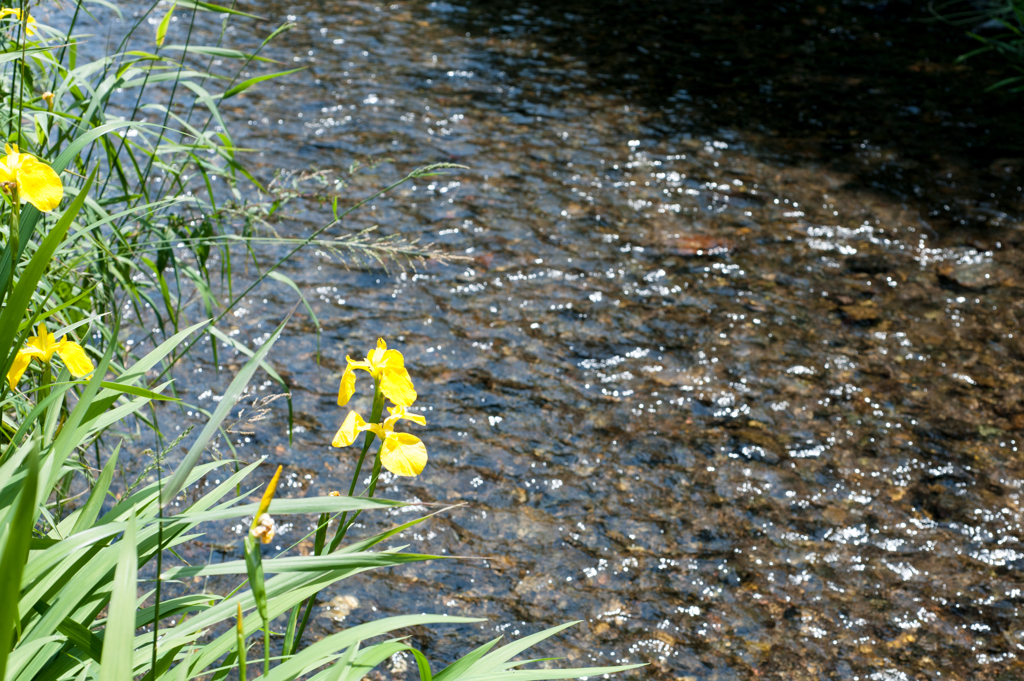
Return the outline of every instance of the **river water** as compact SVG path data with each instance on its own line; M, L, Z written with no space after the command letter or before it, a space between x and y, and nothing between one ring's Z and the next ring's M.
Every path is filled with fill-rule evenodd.
M319 367L315 326L301 309L270 357L292 388L298 429L289 447L283 401L238 445L239 456L284 464L291 495L344 489L357 452L329 447L344 412L334 402L345 355L364 355L379 335L404 353L429 425L408 427L428 445L430 463L417 479L387 478L384 497L460 505L403 537L412 550L480 557L372 572L323 595L311 627L315 637L385 614L438 612L491 618L483 625L412 631L414 643L443 660L501 634L519 636L571 619L583 621L540 650L576 665L650 662L639 679L1020 679L1024 642L1020 493L1024 478L1024 350L1022 138L1010 98L980 94L986 72L953 66L950 29L909 23L910 5L780 5L762 10L708 3L634 4L369 3L328 1L260 4L266 22L233 21L227 43L244 50L285 19L298 24L265 54L307 71L235 98L225 111L258 176L320 168L346 181L344 206L420 164L447 160L470 168L414 183L381 198L345 225L421 239L467 259L453 264L360 269L312 248L282 270L305 291L323 328ZM262 287L222 326L247 344L257 342L299 298L276 282ZM179 374L181 396L207 407L230 379L203 350ZM331 208L297 199L273 226L284 235L301 236L327 220ZM393 660L384 677L416 678L411 660ZM292 527L281 541L297 539L307 528ZM393 520L369 517L364 532Z

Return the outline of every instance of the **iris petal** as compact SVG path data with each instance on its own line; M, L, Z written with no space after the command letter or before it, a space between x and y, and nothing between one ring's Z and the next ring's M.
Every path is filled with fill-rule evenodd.
M404 419L412 421L420 425L426 425L426 421L424 416L420 414L414 414L407 411L405 407L398 406L394 407L389 407L389 416L385 421L385 426L393 428L393 424L400 419Z
M385 351L383 355L384 364L389 368L400 368L404 367L404 356L397 350L391 349Z
M57 344L56 351L59 356L72 375L78 378L85 376L94 371L94 366L82 346L74 342L63 339Z
M339 406L345 406L354 394L355 390L355 374L350 365L347 365L340 382L338 397L338 402Z
M27 369L35 353L21 349L17 354L7 376L10 387L14 389Z
M406 476L415 476L421 473L428 459L426 447L419 438L407 433L391 433L385 440L380 453L382 465L395 475Z
M48 212L57 208L63 196L63 187L60 179L56 172L48 165L39 161L31 155L23 154L17 173L17 182L20 195L42 212Z
M365 423L361 416L354 411L350 411L335 436L332 442L332 447L344 447L352 444L365 425Z
M386 343L383 338L378 338L376 348L369 353L367 357L367 362L375 369L380 365L386 353Z
M7 162L8 157L6 157L2 160L0 160L0 182L16 182L17 178L16 169L12 169Z
M417 394L408 371L401 367L386 367L381 373L381 389L384 395L396 405L403 407L410 407L416 400Z

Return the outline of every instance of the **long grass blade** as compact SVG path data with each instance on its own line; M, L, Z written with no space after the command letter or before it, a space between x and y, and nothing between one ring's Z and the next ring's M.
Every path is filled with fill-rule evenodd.
M102 661L97 681L131 681L133 674L133 651L135 612L137 597L137 575L138 565L136 539L136 517L134 513L129 518L124 535L120 543L119 556L112 586L112 593L102 649Z
M37 444L29 450L27 457L27 474L12 518L6 529L6 538L0 552L0 582L4 589L11 589L12 585L17 595L29 550L29 545L36 517L39 470ZM8 642L11 641L15 625L19 617L19 598L9 593L0 599L0 679L4 679L10 650Z
M217 432L251 378L278 338L292 316L289 314L262 346L255 356L246 363L229 386L210 419L164 488L160 504L166 504L180 492L189 473L196 464L205 447Z

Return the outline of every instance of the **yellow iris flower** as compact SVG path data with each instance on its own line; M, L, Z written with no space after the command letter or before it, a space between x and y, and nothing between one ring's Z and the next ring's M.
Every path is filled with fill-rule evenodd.
M19 8L7 8L0 10L0 20L8 16L13 16L19 24L21 20L21 13ZM27 36L31 37L35 35L37 22L30 14L27 19L25 28Z
M0 182L16 182L19 197L26 200L42 212L52 211L58 206L63 196L63 188L60 178L51 167L30 154L20 153L17 145L5 145L6 155L0 162Z
M44 324L40 323L37 331L38 336L28 337L26 347L18 351L12 366L7 375L8 382L13 390L24 374L33 358L49 363L55 353L59 356L72 375L78 378L86 376L94 370L94 366L82 346L64 337L59 341L55 340L54 334L48 333Z
M381 462L385 468L396 475L405 476L417 476L424 468L428 457L426 447L420 439L410 434L394 432L394 424L401 419L410 420L420 425L426 425L424 416L407 412L403 406L389 408L390 415L382 424L367 424L357 412L350 411L334 438L331 446L344 447L352 444L360 432L367 431L372 432L383 441L380 453Z
M355 369L365 370L380 381L382 393L398 407L409 407L415 402L417 395L409 373L405 368L403 355L397 350L388 350L385 341L379 338L377 342L377 347L369 353L365 361L355 361L346 355L347 366L341 379L337 403L342 406L346 405L355 392Z

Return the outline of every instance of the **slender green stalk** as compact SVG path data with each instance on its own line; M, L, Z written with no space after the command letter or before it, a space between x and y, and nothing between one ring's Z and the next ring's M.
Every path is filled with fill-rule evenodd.
M348 496L353 496L365 458L376 436L371 432L366 432L364 444L351 480ZM384 399L380 384L380 379L376 378L374 385L374 398L369 423L378 424L382 422ZM347 513L343 513L334 537L331 543L329 552L334 553L344 538L349 526L346 522Z
M52 383L52 370L50 361L44 361L40 379L40 386L38 399L41 401L46 399L50 394L50 387ZM44 410L43 417L43 422L46 423L49 410L54 405L50 405Z
M11 266L7 292L8 295L13 292L15 285L15 280L16 268L20 260L20 200L16 186L13 186L10 193L11 199L11 218L9 238L9 248L11 255Z
M156 585L154 597L154 611L151 661L152 669L157 670L157 648L159 637L160 609L161 602L162 568L163 548L164 544L163 537L164 525L161 521L158 526L156 557ZM162 492L162 462L159 455L156 459L158 483L158 497ZM163 506L158 504L158 518L163 519Z
M236 627L237 643L237 651L238 665L239 681L246 681L246 654L243 618L241 603L237 603L237 623Z
M370 432L365 432L364 444L351 479L348 496L353 496L367 454L375 438L374 434ZM384 398L381 388L380 378L376 378L374 385L374 399L369 423L381 423L384 405ZM292 655L299 644L306 629L317 594L313 594L306 602L305 610L296 636L292 645L287 649ZM349 521L347 511L341 515L338 527L329 549L329 553L336 551L358 514ZM379 450L374 465L374 470L379 472ZM293 617L300 607L298 604L293 611ZM372 489L369 496L373 496Z

